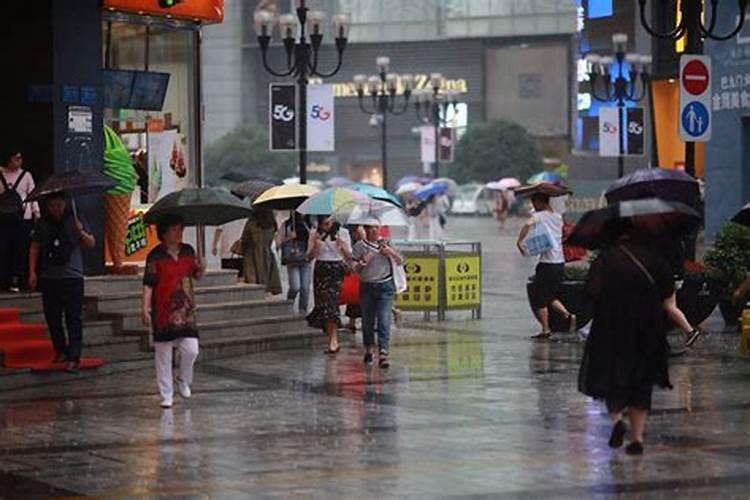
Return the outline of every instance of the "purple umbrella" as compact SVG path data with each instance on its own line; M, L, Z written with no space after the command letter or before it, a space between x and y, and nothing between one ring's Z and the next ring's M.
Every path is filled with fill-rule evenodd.
M697 207L700 199L699 184L695 179L682 171L678 170L659 168L645 168L637 170L631 174L615 181L607 190L605 194L608 203L614 203L622 201L656 197L669 201L679 202L693 207Z

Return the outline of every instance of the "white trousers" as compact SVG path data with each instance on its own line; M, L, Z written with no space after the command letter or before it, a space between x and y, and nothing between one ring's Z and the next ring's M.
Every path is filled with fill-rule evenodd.
M180 338L172 341L162 342L154 342L157 383L162 400L172 402L174 393L173 386L172 360L173 356L173 350L176 348L179 352L179 378L188 385L192 384L193 378L193 366L199 352L199 343L197 338Z

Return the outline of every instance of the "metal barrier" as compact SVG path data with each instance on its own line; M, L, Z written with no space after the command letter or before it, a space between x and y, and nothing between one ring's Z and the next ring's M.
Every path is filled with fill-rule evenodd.
M481 243L461 241L392 241L393 245L401 252L405 259L405 267L407 278L407 290L396 297L395 306L406 311L424 311L427 320L431 313L436 312L438 321L443 321L447 310L472 310L472 318L481 319L482 264L481 259Z

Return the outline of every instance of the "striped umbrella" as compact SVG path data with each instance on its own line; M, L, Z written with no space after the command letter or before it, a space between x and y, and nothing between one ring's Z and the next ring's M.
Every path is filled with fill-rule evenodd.
M382 188L364 183L355 183L348 186L348 188L365 194L371 198L388 202L398 207L403 207L400 201L396 196Z

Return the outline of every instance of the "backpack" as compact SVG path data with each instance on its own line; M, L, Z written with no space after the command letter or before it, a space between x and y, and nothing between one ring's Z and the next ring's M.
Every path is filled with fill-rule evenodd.
M27 172L23 170L12 187L7 182L4 175L0 173L0 179L4 188L3 192L0 195L0 217L4 220L18 220L23 218L24 210L23 201L21 197L17 192L17 188L23 178Z

